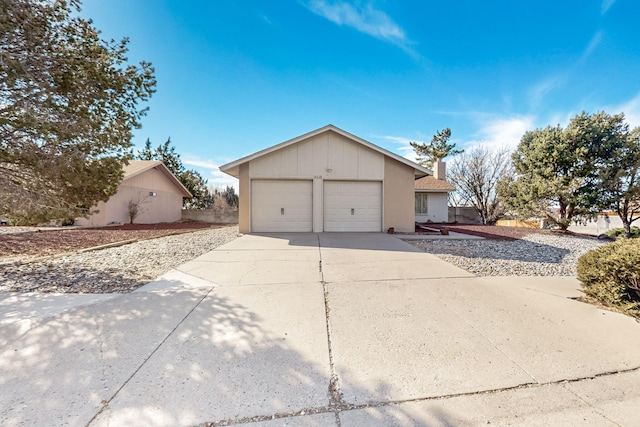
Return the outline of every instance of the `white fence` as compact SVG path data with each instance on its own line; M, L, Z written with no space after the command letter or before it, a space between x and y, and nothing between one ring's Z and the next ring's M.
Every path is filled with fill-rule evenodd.
M448 207L448 222L453 223L457 222L463 224L482 224L482 220L480 216L477 212L474 207Z
M621 219L617 216L600 215L595 219L588 221L584 224L572 224L567 230L577 233L594 235L598 235L606 233L609 230L616 228L622 228L623 226Z

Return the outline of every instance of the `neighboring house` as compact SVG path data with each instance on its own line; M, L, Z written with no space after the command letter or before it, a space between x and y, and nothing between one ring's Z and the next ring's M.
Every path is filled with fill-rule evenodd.
M183 197L193 197L190 193L161 161L130 161L124 168L124 177L118 188L117 193L106 202L99 202L97 206L91 209L99 211L86 218L77 218L74 224L81 225L103 226L113 223L121 223L126 224L130 222L129 207L130 202L139 203L139 212L134 221L136 223L149 224L180 221L181 217Z
M426 176L415 180L415 222L449 222L448 205L448 193L456 189L445 180L446 170L446 162L437 161L434 166L433 175Z
M240 232L319 232L344 231L381 232L393 227L395 231L414 232L414 182L416 178L432 174L430 170L386 150L332 125L327 126L245 157L220 167L220 170L239 179L240 197L239 224Z

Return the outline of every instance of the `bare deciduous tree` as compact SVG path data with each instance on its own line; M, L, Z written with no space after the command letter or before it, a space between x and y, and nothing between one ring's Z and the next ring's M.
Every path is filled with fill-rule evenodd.
M136 218L147 210L144 206L148 201L148 196L142 196L139 190L137 197L130 199L128 203L128 213L130 220L130 224L133 224Z
M211 209L220 214L224 214L238 210L238 200L239 198L232 186L228 186L224 189L210 185L209 191L213 196L213 200Z
M510 151L506 148L492 149L486 146L477 146L467 150L450 162L448 178L457 188L455 198L463 204L468 204L473 206L481 217L483 224L494 225L506 208L500 203L497 193L498 182L506 175L511 173Z

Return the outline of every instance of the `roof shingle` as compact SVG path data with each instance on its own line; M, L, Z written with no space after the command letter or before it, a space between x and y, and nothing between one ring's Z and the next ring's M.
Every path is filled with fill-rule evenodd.
M415 190L432 191L444 192L445 191L456 191L455 187L443 180L439 180L434 177L430 175L431 176L426 176L416 180L414 186Z

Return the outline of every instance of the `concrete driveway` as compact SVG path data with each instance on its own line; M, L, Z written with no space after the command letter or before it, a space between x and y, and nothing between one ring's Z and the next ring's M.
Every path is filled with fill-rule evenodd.
M92 296L0 295L0 425L192 425L202 423L260 426L482 425L638 425L640 421L640 325L633 319L577 302L579 285L574 278L477 278L429 254L423 253L393 236L382 234L322 234L247 235L185 264L132 294Z

